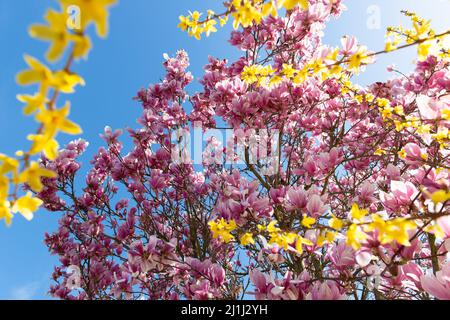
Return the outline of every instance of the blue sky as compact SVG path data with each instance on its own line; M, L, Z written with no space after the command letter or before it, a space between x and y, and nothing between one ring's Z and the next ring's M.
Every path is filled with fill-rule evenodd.
M73 69L83 76L88 84L69 97L73 107L71 118L85 129L82 137L91 143L84 160L86 164L102 143L98 136L106 125L116 128L135 127L136 119L140 113L140 106L131 99L139 89L159 80L163 76L162 59L163 52L172 55L179 49L185 49L191 57L191 70L197 79L202 75L202 67L207 61L208 55L224 58L234 58L240 53L226 43L229 29L222 30L210 37L199 42L188 37L176 27L179 15L191 9L219 9L222 1L200 0L167 0L163 1L145 0L123 0L112 11L109 37L105 40L94 39L94 48L87 61L82 61ZM14 79L16 73L25 67L22 56L26 53L41 58L47 48L47 44L30 39L27 34L27 28L31 23L42 22L46 7L57 7L55 0L0 0L0 92L0 152L10 154L27 146L26 134L35 131L36 126L32 119L23 117L21 111L21 104L14 99L17 93L32 93L34 88L21 88L16 85ZM0 299L48 299L47 292L53 267L57 262L57 258L50 255L43 243L44 232L56 230L59 214L40 211L31 223L18 216L14 219L12 227L8 228L0 221ZM432 20L436 29L443 30L449 27L446 23L450 9L450 0L346 0L348 9L340 19L329 24L325 39L328 44L338 45L341 35L354 35L372 50L383 49L385 28L389 25L398 25L405 21L400 14L401 9L413 10ZM376 66L369 67L359 80L362 84L385 79L390 76L385 70L387 65L395 63L400 70L407 72L411 70L415 50L409 49L380 59ZM371 18L379 19L379 28L369 28L367 22ZM60 142L68 142L71 137L61 137ZM190 90L196 90L199 85L193 85Z

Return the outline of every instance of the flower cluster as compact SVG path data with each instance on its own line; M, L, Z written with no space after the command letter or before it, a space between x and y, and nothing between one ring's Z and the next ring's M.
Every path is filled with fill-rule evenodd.
M317 53L313 59L301 60L295 64L287 63L273 67L264 60L263 64L254 64L244 67L241 78L247 83L268 86L275 86L284 81L289 81L297 85L303 83L307 77L319 76L323 79L335 78L345 84L353 74L357 74L367 65L375 62L375 56L404 48L408 46L417 45L418 49L419 60L423 60L431 54L444 59L449 57L447 40L450 39L450 31L438 34L431 27L431 23L411 12L406 11L402 13L411 19L413 27L407 30L401 27L389 27L387 34L388 39L385 50L377 52L369 52L365 46L359 45L357 40L353 37L345 37L341 38L342 48L327 48ZM308 18L312 23L324 13L324 6L312 5L306 12ZM381 112L387 112L389 116L393 112L387 100L383 100L387 108Z
M213 10L208 10L206 17L202 19L202 14L197 11L192 12L187 16L179 16L180 23L179 26L183 31L187 31L189 35L194 37L200 41L202 33L208 36L212 33L217 32L217 21L222 27L226 24L230 16L233 18L233 26L236 30L240 26L245 28L250 26L255 23L258 24L267 16L277 16L280 9L291 10L297 7L307 9L309 5L308 0L231 0L224 3L226 11L220 14L216 14Z
M161 82L139 91L136 100L143 106L138 129L127 130L133 143L128 151L120 140L122 131L106 127L103 137L107 146L99 149L84 180L85 186L77 193L77 178L81 166L78 159L87 145L82 141L73 142L53 160L44 157L41 168L59 175L42 179L43 189L38 195L48 210L64 213L55 232L45 235L49 250L60 257L60 264L55 268L51 293L56 297L66 299L236 299L253 295L258 299L433 299L449 299L450 204L449 121L450 62L447 56L429 53L425 59L419 59L413 72L363 87L352 82L356 69L367 63L365 50L353 37L344 37L341 48L332 48L322 43L323 31L329 19L338 16L344 7L340 1L310 0L308 9L292 6L283 17L269 15L232 32L230 42L242 52L242 57L232 62L211 57L202 78L200 92L188 94L185 88L194 78L187 70L190 61L183 50L174 57L165 56L166 75ZM200 171L194 163L173 161L173 153L183 153L178 147L184 138L181 134L174 140L172 132L186 132L199 124L206 129L226 126L236 132L236 140L243 140L243 152L237 154L234 144L221 145L208 138L208 155L218 161L204 161ZM250 139L265 140L267 132L279 132L277 149L268 148L272 162L251 161ZM329 56L339 57L342 76L322 76L322 70L309 74L315 64L324 63ZM73 265L80 270L79 288L74 290L70 283ZM241 162L229 164L214 155L221 152ZM303 81L293 81L305 71Z
M431 21L428 21L409 11L404 11L401 13L410 18L412 25L412 29L406 29L402 27L389 27L387 34L388 39L385 49L388 52L397 49L402 46L408 46L418 44L418 54L419 60L423 61L431 54L432 54L441 58L448 58L450 53L448 50L448 40L450 36L450 30L442 33L438 33L433 29L431 27Z
M326 48L322 51L317 53L316 56L306 60L301 60L295 65L288 63L284 63L275 69L270 65L264 65L256 64L244 67L241 77L248 85L255 84L271 87L286 81L296 85L303 84L308 77L318 77L322 79L334 78L344 84L344 90L351 89L349 85L349 78L352 74L356 74L367 65L374 62L374 53L367 52L367 47L358 45L356 38L345 37L341 39L342 44L342 48Z
M67 62L59 69L54 70L34 57L28 55L24 57L29 68L17 74L17 83L22 86L37 85L36 93L32 95L24 94L16 96L18 100L25 104L24 115L33 116L39 126L37 133L28 135L31 145L28 151L17 151L15 158L0 154L0 220L5 219L6 223L10 225L13 214L19 212L28 220L33 219L33 214L42 204L41 200L33 197L31 191L19 198L19 186L24 185L30 190L37 193L42 191L41 178L54 178L56 174L52 171L40 168L36 161L32 161L32 157L42 153L50 160L55 160L58 154L59 145L56 138L60 132L72 135L76 135L82 132L78 125L67 119L70 112L70 104L68 100L61 108L57 108L57 99L60 94L73 94L76 86L85 84L84 79L70 69L75 59L86 58L91 48L91 41L86 32L88 25L92 23L96 24L98 36L105 37L107 33L107 7L114 4L117 0L101 0L97 1L81 0L60 0L60 10L49 9L45 15L46 23L33 25L29 28L29 35L35 39L50 42L46 57L49 63L55 63L59 61L66 51L69 51Z

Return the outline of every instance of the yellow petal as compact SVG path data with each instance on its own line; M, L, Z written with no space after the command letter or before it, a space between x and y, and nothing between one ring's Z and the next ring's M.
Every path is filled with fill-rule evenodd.
M13 216L13 215L11 212L10 205L8 201L3 201L3 203L0 202L0 220L3 219L4 219L8 227L9 225L10 227Z
M77 37L73 38L74 44L74 48L73 52L75 58L86 58L88 54L92 47L92 43L89 37L87 36L75 36Z
M12 209L13 212L15 213L19 212L21 214L29 221L33 220L33 213L36 212L43 203L43 201L37 198L32 197L31 191L30 193L29 191L26 195L18 199L15 203Z
M78 125L73 122L69 120L65 119L61 124L60 129L62 132L73 135L77 135L82 133L82 129Z
M37 72L33 70L26 70L19 73L16 78L16 82L20 85L24 86L32 84L37 83L42 79L42 76Z
M29 28L29 34L31 37L43 40L54 40L55 38L55 32L51 30L48 26L40 25L34 25Z
M67 42L65 41L54 41L50 47L46 54L46 58L50 61L53 61L51 62L58 60L63 54L67 46Z
M45 155L48 159L52 161L56 159L58 155L59 144L58 143L55 139L51 139L46 145L44 149L43 150Z

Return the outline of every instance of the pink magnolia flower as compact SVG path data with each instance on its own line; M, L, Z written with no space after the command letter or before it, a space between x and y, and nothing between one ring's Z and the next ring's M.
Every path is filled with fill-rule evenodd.
M211 289L210 282L204 279L198 281L194 284L190 285L190 290L193 294L193 297L198 300L207 300L211 299L215 296L214 295L211 291Z
M390 194L380 191L380 198L384 205L391 210L395 210L402 206L406 205L410 205L417 195L418 191L414 185L410 182L395 181L391 181L391 192Z
M250 273L250 279L256 290L255 294L255 298L258 300L264 299L269 289L269 285L266 277L263 273L258 270L251 270Z
M352 247L348 246L344 241L342 241L336 246L332 247L329 254L330 258L330 259L336 267L341 268L350 267L354 265L355 263L355 252Z
M153 170L151 174L150 184L152 188L156 191L160 191L167 185L167 181L168 179L167 175L163 174L161 170Z
M310 159L303 164L303 169L308 173L310 177L315 177L315 176L319 170L318 163L312 159Z
M323 215L329 208L328 206L324 204L320 196L313 194L315 195L310 196L306 208L308 212L311 216L316 217Z
M359 191L358 200L359 203L363 203L370 204L377 201L377 199L374 195L374 194L377 189L377 185L368 181L365 181L362 185Z
M421 279L422 275L423 277L423 272L421 268L420 268L418 264L411 262L409 262L409 263L400 267L399 268L399 276L397 276L412 282L414 285L416 290L417 289L422 290Z
M444 233L445 240L446 239L450 239L450 216L443 216L445 217L440 217L437 221L438 226L441 228Z
M430 294L441 300L450 300L450 262L442 267L442 270L437 272L436 275L429 274L423 275L420 279L421 284L424 290Z
M300 210L305 208L308 203L307 195L303 188L291 188L287 193L286 197L287 207L290 210Z
M406 247L403 247L400 252L400 255L404 258L408 260L412 260L414 257L416 253L420 252L423 246L423 244L417 237L413 240L411 241L411 245ZM413 233L411 231L410 238L414 237L413 236Z
M345 298L345 294L342 294L339 288L338 284L335 283L337 282L331 281L326 281L322 283L316 283L313 287L311 291L307 296L306 299L309 300L344 300Z
M449 177L450 179L449 173L445 171L429 170L425 168L420 168L416 173L416 178L418 182L424 186L427 190L429 194L433 194L435 192L439 190L446 190L450 189L450 182Z
M225 275L225 270L219 265L218 264L214 264L210 269L210 272L211 278L214 282L216 286L220 286L224 283L226 274Z
M341 54L345 55L349 55L355 54L358 48L358 42L356 38L355 37L345 36L341 38L341 43L342 47Z
M399 180L400 178L400 169L397 167L389 163L385 170L387 177L391 180Z
M327 172L334 169L339 163L342 160L339 149L335 148L334 148L328 153L323 153L319 155L319 166L324 170Z
M310 21L322 21L329 16L330 12L331 6L325 6L325 5L321 3L317 3L310 6L309 9L308 13L308 17Z
M441 110L444 109L445 105L441 102L437 100L424 95L420 95L416 100L419 109L421 117L428 120L437 119L441 117Z
M358 265L363 268L367 267L372 261L373 257L373 255L369 248L365 247L363 247L360 251L359 249L355 256L355 259Z
M286 188L282 187L280 188L274 188L270 189L269 194L270 197L275 204L278 204L283 203L284 199L286 195Z
M423 162L424 158L427 154L425 150L421 149L417 144L413 143L407 143L409 144L405 145L404 149L406 153L406 157L404 159L407 164L414 165L419 165Z
M396 66L392 64L387 66L387 71L389 72L393 72L395 70Z

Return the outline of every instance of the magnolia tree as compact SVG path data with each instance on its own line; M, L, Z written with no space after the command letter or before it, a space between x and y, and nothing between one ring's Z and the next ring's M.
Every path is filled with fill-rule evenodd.
M450 299L450 266L447 253L450 249L449 174L450 76L448 51L442 48L441 36L430 28L429 23L408 12L413 24L413 29L390 28L391 41L382 52L370 53L352 37L343 37L341 47L333 48L322 43L323 31L328 20L339 15L344 8L340 1L311 0L308 7L293 7L282 18L271 14L231 33L230 43L243 53L235 62L210 58L200 81L204 89L190 96L185 89L192 81L187 53L180 51L172 58L165 56L165 78L159 83L139 91L136 98L142 107L138 130L127 129L134 145L129 150L120 141L121 131L107 127L102 137L105 142L91 162L91 167L85 178L81 176L79 159L88 143L80 139L71 143L53 160L42 157L41 166L57 173L57 177L42 178L43 190L37 194L48 210L62 213L58 230L45 236L50 252L59 256L60 264L54 269L51 295L65 299L361 299ZM391 69L398 77L366 87L355 85L351 79L380 54L410 45L419 45L419 57L413 73L406 75ZM198 15L183 19L185 29L200 27ZM80 179L85 181L80 192Z

